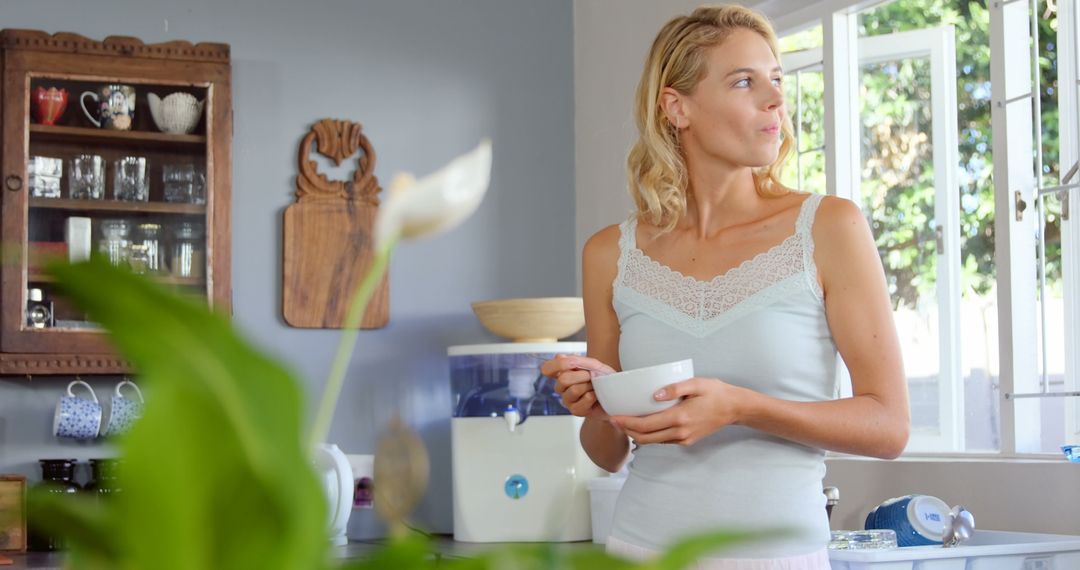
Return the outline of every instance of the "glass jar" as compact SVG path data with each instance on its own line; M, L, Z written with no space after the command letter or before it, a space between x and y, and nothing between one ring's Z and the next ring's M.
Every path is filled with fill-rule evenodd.
M42 480L38 487L47 493L73 497L82 491L80 486L74 482L74 474L77 461L73 459L44 459L39 460L42 470ZM36 519L33 511L29 511L28 518L30 549L38 551L51 551L65 548L65 543L59 536L45 530Z
M193 222L183 222L175 229L169 264L172 274L177 277L190 278L199 278L203 276L205 263L203 238L204 234L203 225Z
M150 259L148 250L145 245L137 243L132 243L128 253L128 263L133 273L140 274L144 274L149 271Z
M106 256L109 262L114 265L126 264L130 246L130 225L127 220L119 219L108 219L101 221L100 227L101 231L101 238L98 244L98 251Z
M84 488L86 492L95 494L100 502L108 499L108 497L121 491L117 475L117 469L120 461L116 459L90 459L91 478Z
M156 273L163 271L165 267L164 250L162 246L162 226L157 223L141 223L136 226L132 244L133 249L136 245L145 247L145 272ZM132 262L133 269L136 264Z
M44 301L42 290L38 288L32 288L28 290L28 297L26 312L26 325L32 328L45 328L52 325L52 312L49 304Z

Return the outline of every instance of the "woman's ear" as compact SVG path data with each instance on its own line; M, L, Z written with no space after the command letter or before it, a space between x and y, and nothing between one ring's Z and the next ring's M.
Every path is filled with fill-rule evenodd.
M659 101L661 109L670 124L678 129L685 128L690 123L686 115L685 102L682 95L677 91L670 87L666 87L661 90Z

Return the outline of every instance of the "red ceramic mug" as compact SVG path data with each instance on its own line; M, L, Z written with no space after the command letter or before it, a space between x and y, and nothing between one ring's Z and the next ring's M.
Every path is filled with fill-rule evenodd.
M68 93L65 89L52 87L47 88L41 87L37 87L34 91L32 97L34 108L38 122L45 125L54 125L64 112L68 101Z

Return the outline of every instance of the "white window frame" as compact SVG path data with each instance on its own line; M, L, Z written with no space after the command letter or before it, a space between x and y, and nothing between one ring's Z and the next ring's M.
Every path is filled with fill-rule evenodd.
M960 218L956 170L959 163L957 121L941 120L955 115L956 99L954 30L950 25L857 39L854 81L841 83L846 90L849 82L857 91L860 65L905 59L926 59L930 60L933 162L935 175L935 215L942 248L938 254L937 291L939 342L938 416L940 428L937 433L912 432L907 451L960 452L965 446L965 417L960 335ZM854 116L846 112L832 114L847 125L833 129L833 137L852 126L856 131L849 136L853 146L845 151L827 152L827 193L859 201L855 191L861 183L858 141L859 110L858 97L853 97L848 104L838 98L832 102L835 108L854 110ZM825 49L809 49L782 55L782 65L787 73L814 70L824 64ZM850 391L850 379L845 374L840 380L847 396ZM834 176L846 177L849 181L842 184L834 181ZM826 149L833 150L829 143L832 139L827 132ZM837 67L848 65L846 54ZM847 26L847 15L841 24ZM846 153L848 160L840 159Z
M1080 158L1080 50L1080 11L1075 0L1059 0L1058 5L1058 58L1060 161L1062 165L1075 164ZM1071 189L1067 207L1068 218L1062 220L1062 279L1065 286L1065 392L1077 392L1080 388L1080 350L1078 346L1080 342L1080 266L1080 230L1077 226L1080 213L1080 193ZM1071 413L1066 413L1066 442L1075 444L1080 443L1080 398L1073 398L1070 402Z
M1040 448L1041 426L1022 422L1018 418L1038 417L1041 398L1067 396L1076 384L1076 354L1077 298L1075 204L1078 193L1070 189L1069 221L1062 221L1062 249L1066 306L1066 388L1064 392L1051 393L1038 372L1038 316L1042 308L1036 300L1035 235L1043 221L1035 202L1043 191L1031 157L1035 153L1041 163L1041 146L1033 122L1038 106L1031 73L1037 42L1033 42L1032 2L1018 0L996 1L990 5L991 43L992 115L995 157L1002 156L1005 160L995 160L994 178L997 215L995 221L999 300L999 337L1001 365L1001 387L1006 401L1002 405L1002 455L1029 457L1047 456L1061 459L1061 455L1028 451ZM1058 4L1059 84L1059 111L1062 166L1077 162L1077 20L1075 0L1063 0ZM1067 414L1064 439L1077 436L1076 414L1080 409L1073 400L1071 414Z

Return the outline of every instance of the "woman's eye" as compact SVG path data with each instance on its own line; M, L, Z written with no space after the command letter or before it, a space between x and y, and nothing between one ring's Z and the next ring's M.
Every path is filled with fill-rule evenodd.
M773 84L779 86L783 85L783 80L781 77L777 77L772 79Z
M734 86L739 87L744 87L749 86L750 82L750 78L743 78L735 83Z

